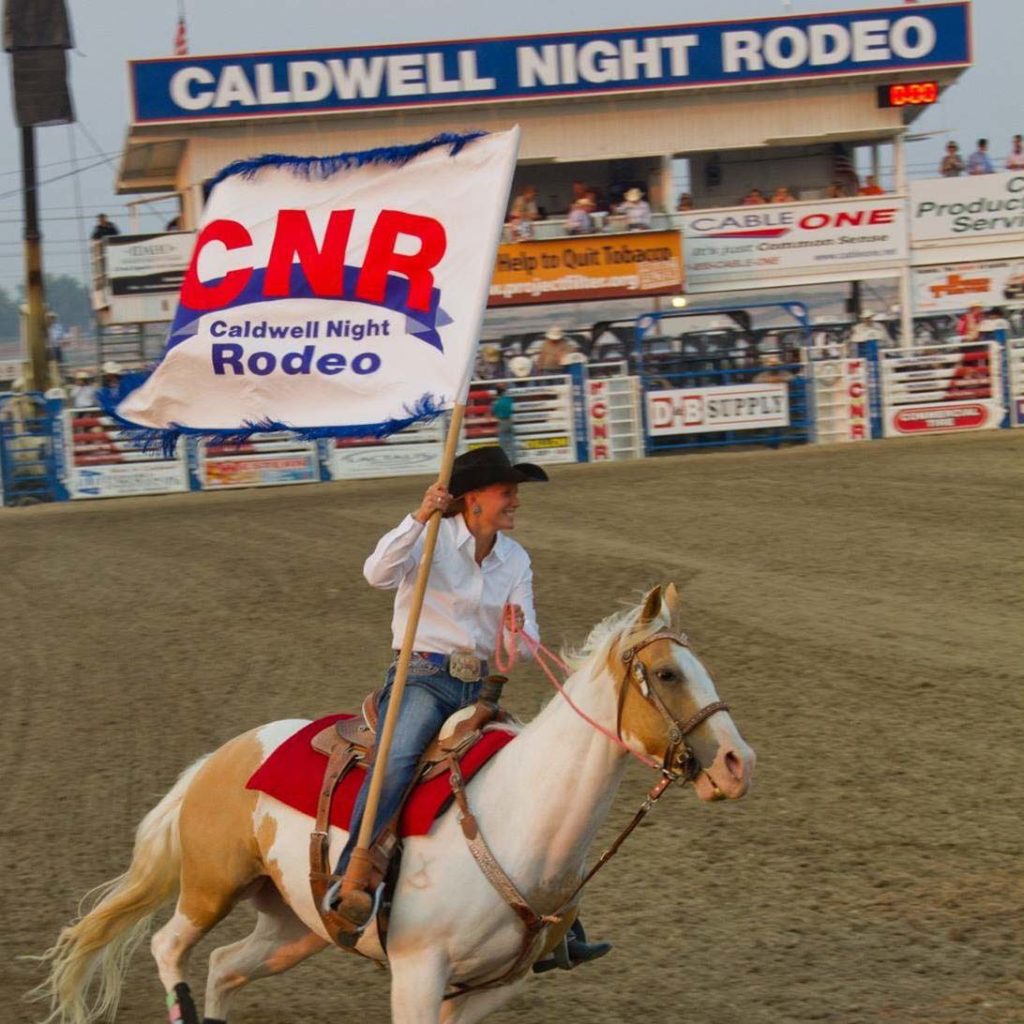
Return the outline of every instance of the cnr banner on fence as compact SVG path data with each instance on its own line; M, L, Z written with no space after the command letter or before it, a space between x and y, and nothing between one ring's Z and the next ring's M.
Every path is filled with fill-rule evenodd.
M118 405L117 414L130 425L159 432L166 443L182 432L214 437L293 429L306 437L387 435L453 406L465 391L479 336L493 256L496 249L516 157L519 131L492 134L442 135L421 144L325 157L270 156L231 164L214 180L162 361L149 378Z
M852 274L897 270L907 254L905 201L888 196L753 206L697 211L683 216L683 234L687 292L749 290L754 280L761 287L774 287L832 280L849 280Z
M788 386L784 383L745 384L718 387L651 391L647 395L648 434L652 436L743 430L789 425Z
M675 231L650 231L611 236L593 235L502 244L499 249L487 304L492 307L678 294L684 285L680 234Z
M919 313L961 310L975 304L986 307L997 306L1005 302L1024 299L1024 258L1018 261L990 261L915 268L912 272L915 311Z

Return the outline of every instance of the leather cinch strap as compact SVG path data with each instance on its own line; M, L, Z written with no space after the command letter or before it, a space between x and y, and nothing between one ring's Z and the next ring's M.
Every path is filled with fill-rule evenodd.
M452 755L448 760L451 787L459 812L459 822L471 853L485 877L524 924L524 932L518 955L510 968L498 977L479 983L455 983L444 997L447 1000L469 992L495 988L510 984L526 974L532 966L536 941L546 927L560 921L564 906L556 915L541 915L536 913L494 857L481 834L477 822L468 805L463 777L456 757Z

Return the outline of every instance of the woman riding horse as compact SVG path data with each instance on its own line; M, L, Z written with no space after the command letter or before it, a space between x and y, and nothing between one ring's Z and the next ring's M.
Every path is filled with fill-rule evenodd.
M374 836L397 815L423 752L449 716L476 701L487 670L487 656L496 646L506 604L512 609L517 627L537 637L530 558L523 547L504 533L515 528L519 483L548 481L544 469L529 463L512 464L502 448L490 446L469 451L455 459L449 489L438 483L429 486L418 509L382 538L364 565L364 576L373 587L397 590L392 621L393 646L397 655L405 630L423 546L424 526L438 510L443 516L408 673L407 682L393 736L373 830ZM334 873L348 877L332 886L326 901L356 928L364 927L373 912L373 900L358 871L348 870L360 830L371 776L368 772L354 807L348 838ZM610 943L587 943L581 924L576 923L568 943L570 967L610 952ZM396 670L394 662L387 670L378 719L385 720ZM554 960L537 965L542 971Z

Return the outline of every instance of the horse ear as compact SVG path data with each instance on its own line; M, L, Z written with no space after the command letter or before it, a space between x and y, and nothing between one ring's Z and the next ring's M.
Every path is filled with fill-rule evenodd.
M665 587L663 596L669 612L670 618L673 624L678 623L682 610L682 603L681 598L675 584L671 583Z
M653 621L660 616L662 607L662 589L659 584L649 591L645 597L642 609L640 613L638 621L640 625L645 625Z

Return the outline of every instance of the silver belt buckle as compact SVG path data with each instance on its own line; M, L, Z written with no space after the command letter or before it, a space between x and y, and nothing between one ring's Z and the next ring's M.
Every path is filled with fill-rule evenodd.
M482 675L481 659L472 652L458 651L449 655L449 674L454 678L465 683L472 683L480 680Z

